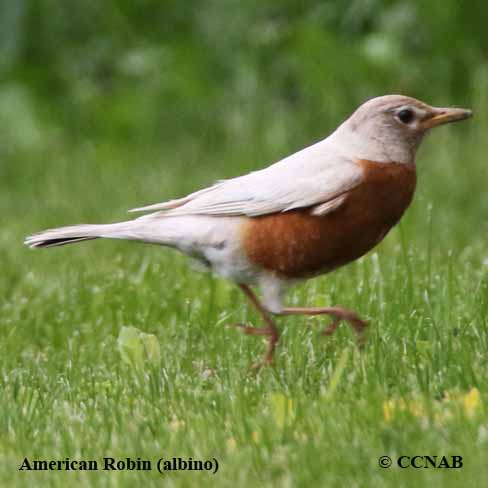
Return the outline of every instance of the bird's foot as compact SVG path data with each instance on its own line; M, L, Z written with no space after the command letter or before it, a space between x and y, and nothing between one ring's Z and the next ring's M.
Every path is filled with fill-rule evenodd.
M359 347L362 347L366 339L365 332L368 324L363 320L354 312L342 307L337 306L335 307L311 308L285 308L281 313L285 315L309 315L311 316L325 314L330 316L333 320L329 325L329 326L322 331L322 335L329 336L335 332L341 322L344 321L348 323L353 329L357 335Z
M366 338L365 332L368 325L366 321L362 320L356 313L341 307L332 307L336 310L329 312L329 316L333 317L332 323L322 331L322 335L329 336L334 333L341 321L347 322L353 329L357 336L358 344L361 348L364 345Z
M276 326L262 327L256 327L240 323L232 324L228 326L238 328L248 335L251 335L268 337L268 344L266 352L260 360L253 364L251 368L254 371L258 371L262 366L272 365L274 358L274 352L279 339L279 332Z

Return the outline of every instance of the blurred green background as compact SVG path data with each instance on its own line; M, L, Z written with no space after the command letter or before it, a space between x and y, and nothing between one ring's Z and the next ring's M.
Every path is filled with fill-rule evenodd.
M488 87L486 22L488 11L487 2L452 0L427 2L375 0L349 1L290 1L278 2L215 0L181 2L171 1L89 1L18 0L1 2L0 16L3 111L17 114L24 127L23 147L38 145L50 127L59 136L140 144L203 144L214 148L230 142L243 144L256 138L281 144L291 133L319 138L351 109L366 98L389 92L406 93L436 102L478 103Z
M320 479L323 486L419 486L458 486L461 478L428 470L421 474L379 470L376 458L382 454L463 454L466 460L463 486L476 486L486 473L487 438L488 256L487 249L488 3L481 0L406 1L382 0L342 1L130 0L0 0L0 257L2 264L0 283L0 452L3 484L33 486L40 478L19 478L15 468L29 452L47 458L157 455L218 456L225 469L214 485L308 486ZM248 364L262 352L262 344L223 327L226 322L257 319L233 285L192 272L183 258L161 248L117 242L98 242L35 253L21 245L25 236L42 228L85 222L108 222L127 218L127 209L176 197L217 180L260 168L326 136L366 98L398 92L437 105L467 106L475 111L474 119L438 129L424 142L418 156L419 186L414 202L401 223L373 254L341 270L297 288L289 298L299 304L337 303L354 308L371 322L371 339L361 356L349 331L342 330L332 340L320 341L301 319L288 319L276 367L256 379L246 375ZM126 324L156 335L162 347L162 363L140 381L120 361L115 338ZM455 416L440 425L434 414L451 398L465 398L472 387L479 388L478 417ZM296 406L294 421L282 431L274 427L273 400L275 392ZM402 411L401 402L420 398L428 411ZM397 405L398 424L392 425L383 412L389 401ZM188 486L186 476L175 476L171 486ZM127 474L118 486L133 486L134 478ZM111 478L102 486L115 486L118 478ZM54 486L67 486L60 476Z
M473 103L488 88L486 57L488 42L485 32L488 9L486 2L451 0L429 2L373 0L351 1L293 1L277 2L217 0L180 2L172 1L89 1L18 0L1 2L0 27L3 112L16 112L29 130L23 138L23 146L34 146L49 127L79 140L83 138L123 139L134 144L160 143L196 141L213 147L237 138L243 142L256 137L279 138L288 132L319 136L349 109L366 98L388 92L408 93L431 100L455 100L461 103Z

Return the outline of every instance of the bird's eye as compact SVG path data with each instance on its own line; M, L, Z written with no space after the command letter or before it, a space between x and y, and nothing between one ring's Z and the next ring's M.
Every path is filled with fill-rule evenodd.
M400 121L405 124L409 123L413 120L414 116L414 112L412 110L408 109L403 109L398 112L397 116Z

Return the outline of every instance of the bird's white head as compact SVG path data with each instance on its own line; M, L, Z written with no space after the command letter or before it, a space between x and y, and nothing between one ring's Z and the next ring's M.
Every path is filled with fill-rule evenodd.
M425 134L429 129L443 124L468 118L473 114L470 110L458 108L447 108L433 107L413 98L400 95L387 95L368 100L363 104L332 134L331 138L334 145L346 148L347 155L359 159L366 159L381 162L414 163L416 151Z

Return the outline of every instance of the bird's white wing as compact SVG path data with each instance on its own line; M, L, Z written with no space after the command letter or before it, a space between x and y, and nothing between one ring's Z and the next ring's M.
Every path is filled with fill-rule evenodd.
M232 179L221 181L212 186L191 194L183 198L136 209L132 211L163 211L142 218L163 215L169 216L184 215L208 215L231 216L243 215L253 217L273 213L284 212L294 209L319 206L314 213L321 215L337 208L344 200L344 194L359 184L363 176L362 170L358 165L343 157L334 154L333 148L326 144L326 140L300 151L265 169ZM329 201L331 205L324 205Z

